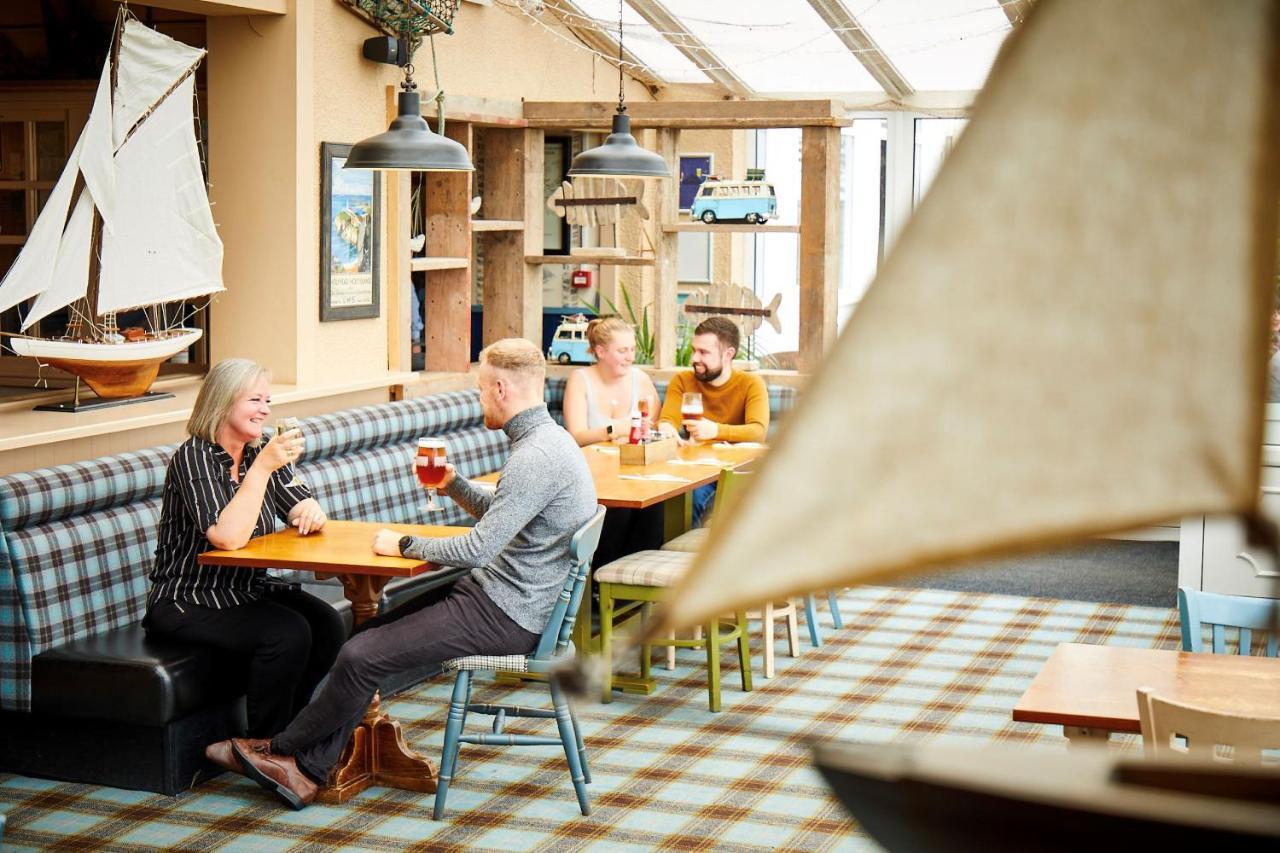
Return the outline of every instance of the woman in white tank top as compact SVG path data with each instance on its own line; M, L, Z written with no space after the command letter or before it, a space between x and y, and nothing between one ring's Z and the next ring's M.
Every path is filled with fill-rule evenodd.
M589 349L596 360L594 364L576 371L568 378L563 406L565 426L580 446L626 436L630 427L630 413L641 399L648 400L650 418L656 418L658 407L657 393L652 381L645 372L633 366L635 355L635 338L633 329L616 317L592 320L587 329Z

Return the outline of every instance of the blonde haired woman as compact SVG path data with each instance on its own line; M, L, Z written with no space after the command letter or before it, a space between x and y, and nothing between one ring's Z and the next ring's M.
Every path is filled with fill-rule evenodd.
M291 463L302 450L303 440L297 431L274 436L264 443L263 429L270 415L269 375L263 367L244 358L220 361L206 376L186 428L190 438L179 447L169 464L164 487L159 534L144 625L149 632L213 646L248 657L247 732L257 738L278 732L309 700L312 692L331 667L345 637L344 623L331 605L292 586L268 580L262 573L240 568L198 565L198 554L213 549L238 549L254 537L274 531L277 517L306 534L322 529L327 518L306 484L285 485L294 478ZM233 755L205 752L210 759L228 769L239 770Z
M580 446L627 436L630 426L630 414L641 399L648 400L650 417L655 419L658 409L658 396L653 382L645 372L635 367L635 336L633 328L615 317L593 319L588 325L586 335L594 363L571 374L566 385L563 407L565 426Z
M631 422L630 414L641 399L647 400L650 419L657 418L658 396L653 382L645 372L635 367L635 334L633 328L616 317L592 319L586 333L594 364L571 373L566 385L563 406L565 428L581 446L628 436ZM644 510L611 508L607 512L593 563L598 567L635 551L658 549L663 542L663 507L659 504Z

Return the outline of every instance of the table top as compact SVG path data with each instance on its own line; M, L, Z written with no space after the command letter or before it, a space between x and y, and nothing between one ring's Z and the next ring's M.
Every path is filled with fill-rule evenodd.
M762 446L733 446L717 447L712 444L679 447L675 458L686 461L714 459L714 464L697 465L665 462L646 465L621 465L616 444L598 443L582 448L596 487L598 502L606 507L639 509L646 508L691 491L698 486L716 482L723 467L737 468L763 455L768 449ZM623 475L665 474L680 478L678 481L619 479ZM495 472L474 479L478 482L495 482L499 474Z
M436 569L433 564L421 560L375 555L372 550L373 535L383 527L420 537L439 538L457 536L470 532L468 527L391 524L371 522L329 520L321 531L303 536L292 527L250 540L245 547L234 551L212 550L199 555L198 561L202 564L263 568L295 569L334 574L356 574L389 577L414 577Z
M1263 716L1280 716L1280 659L1272 658L1066 643L1060 644L1014 707L1012 720L1023 722L1050 723L1131 732L1140 732L1136 691L1140 687L1150 687L1159 696L1187 704L1229 710L1234 713Z

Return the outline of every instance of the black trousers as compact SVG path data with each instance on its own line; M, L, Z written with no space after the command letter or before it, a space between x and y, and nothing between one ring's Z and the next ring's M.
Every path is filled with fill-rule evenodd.
M593 568L599 568L618 558L643 550L659 549L663 543L664 523L664 504L658 504L645 509L608 508L605 516L599 543L592 562Z
M330 669L345 639L346 631L342 618L330 604L298 589L271 590L255 601L222 609L214 609L183 602L157 601L148 611L143 623L148 632L200 643L248 656L249 664L247 691L247 736L265 738L281 730L308 703L316 687Z
M314 781L323 784L382 682L397 673L421 669L453 658L474 655L524 654L535 650L540 635L524 630L493 602L469 574L453 584L431 589L386 615L379 616L361 625L341 650L330 677L311 703L282 731L273 738L270 749L277 754L294 756L299 768Z

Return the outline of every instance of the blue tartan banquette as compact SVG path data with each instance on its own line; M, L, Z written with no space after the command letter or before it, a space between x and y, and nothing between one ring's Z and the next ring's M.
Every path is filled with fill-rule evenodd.
M156 539L164 478L175 444L0 477L0 770L174 794L189 787L203 765L202 745L228 735L242 710L244 662L209 649L146 637L140 626ZM450 458L465 477L498 470L508 454L505 434L484 428L477 390L438 394L302 419L308 447L299 468L332 519L422 523L422 492L408 467L419 435L446 437ZM423 578L390 583L385 607L409 597ZM470 524L470 518L448 500L431 524ZM775 420L794 404L794 390L771 388L771 406ZM565 380L548 379L546 400L559 420ZM330 588L327 597L344 610L340 590Z

